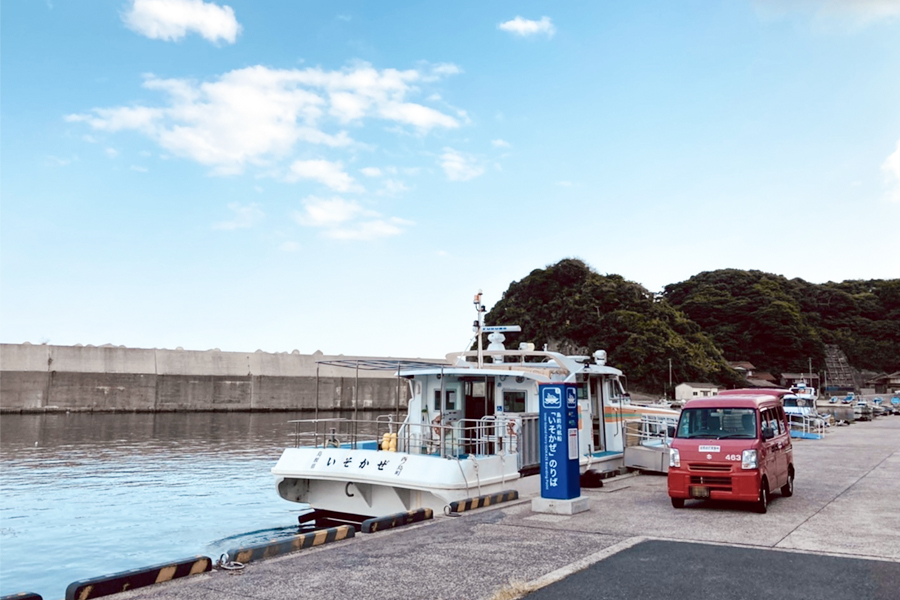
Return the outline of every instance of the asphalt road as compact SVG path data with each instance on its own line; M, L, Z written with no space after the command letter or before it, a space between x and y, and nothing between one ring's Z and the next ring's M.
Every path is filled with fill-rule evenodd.
M832 600L897 600L900 596L900 563L775 550L694 543L653 540L640 543L596 563L581 571L526 596L527 600L546 600L564 598L568 600L611 600L626 599L683 600L687 598L713 598L717 600L755 600L773 598Z

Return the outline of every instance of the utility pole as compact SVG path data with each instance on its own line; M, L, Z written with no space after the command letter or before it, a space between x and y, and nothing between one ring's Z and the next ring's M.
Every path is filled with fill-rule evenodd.
M671 391L672 385L672 359L670 358L668 359L669 373L669 391ZM667 396L668 398L668 393Z

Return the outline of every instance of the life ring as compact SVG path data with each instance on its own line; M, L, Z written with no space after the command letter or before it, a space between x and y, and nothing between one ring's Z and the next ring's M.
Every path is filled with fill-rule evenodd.
M442 415L438 414L431 422L433 426L433 431L435 438L439 439L441 434L441 427Z

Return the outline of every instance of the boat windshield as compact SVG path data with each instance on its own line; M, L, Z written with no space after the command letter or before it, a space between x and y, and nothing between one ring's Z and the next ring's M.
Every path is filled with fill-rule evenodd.
M678 438L715 439L756 439L757 432L756 410L751 408L695 408L682 411L676 436Z

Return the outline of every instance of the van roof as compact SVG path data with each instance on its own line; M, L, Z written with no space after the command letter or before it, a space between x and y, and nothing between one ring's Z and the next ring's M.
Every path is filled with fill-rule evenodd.
M684 406L683 410L694 408L715 408L719 407L742 408L758 408L763 404L776 402L781 399L771 394L757 394L745 393L743 394L729 394L689 400Z

